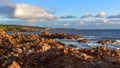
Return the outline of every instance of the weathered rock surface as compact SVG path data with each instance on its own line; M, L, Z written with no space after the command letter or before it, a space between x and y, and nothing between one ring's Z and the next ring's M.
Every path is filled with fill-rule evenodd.
M62 39L66 39L64 38L69 39L75 39L82 38L80 36L73 34L68 34L61 32L57 32L59 33L52 34L48 32L42 32L41 35L41 37L48 38L56 39L54 38Z
M82 39L77 41L80 43L85 43L89 41L86 39Z
M98 40L96 43L104 45L109 44L118 44L120 43L116 40L114 41L110 40Z
M51 38L51 35L50 33L43 33L43 36L40 35L31 34L29 35L25 35L20 33L16 34L7 34L5 33L1 36L0 34L0 68L119 68L120 66L120 50L110 49L104 47L100 47L89 49L83 48L85 49L78 49L71 47L65 47L67 46L63 43L56 41L53 40L53 38ZM60 33L58 33L56 37L62 38L63 34L66 38L66 34ZM47 37L50 36L49 38L43 38L44 35L45 36ZM70 38L72 39L71 36Z
M13 61L12 65L8 66L8 68L21 68L19 64L15 61Z
M73 48L77 48L77 45L69 44L68 47Z

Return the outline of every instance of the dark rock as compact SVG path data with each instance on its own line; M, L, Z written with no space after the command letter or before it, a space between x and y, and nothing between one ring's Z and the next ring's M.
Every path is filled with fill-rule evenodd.
M89 41L86 39L81 39L83 40L78 40L79 43L85 43Z
M4 34L4 31L2 36L1 34L0 37L0 68L119 68L120 66L120 50L116 49L110 49L103 46L89 49L86 48L80 49L75 48L78 46L70 44L68 48L64 43L57 41L55 41L54 38L60 38L75 39L79 37L76 35L61 33L51 34L48 32L43 33L41 37L41 35L29 34L27 35L19 33L17 34ZM109 40L101 40L97 42L99 43L108 44L110 43L114 43ZM86 42L89 40L85 39L81 39L83 40L79 40L79 42Z
M68 47L77 48L77 45L69 44Z
M106 40L98 40L96 43L104 45L109 44L119 44L119 42L118 41Z

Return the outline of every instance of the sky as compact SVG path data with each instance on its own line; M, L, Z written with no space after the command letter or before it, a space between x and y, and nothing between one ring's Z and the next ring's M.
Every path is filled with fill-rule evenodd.
M0 24L7 24L20 25L37 26L44 27L61 28L66 28L83 29L120 29L120 4L120 0L0 0Z

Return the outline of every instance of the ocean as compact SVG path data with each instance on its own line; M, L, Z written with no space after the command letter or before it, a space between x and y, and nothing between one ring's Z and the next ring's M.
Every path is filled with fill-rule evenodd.
M104 30L82 30L68 29L56 29L54 30L47 30L51 33L63 32L69 34L74 34L85 37L86 38L89 40L87 43L80 43L76 41L78 40L70 39L55 39L56 41L60 41L66 44L67 45L71 44L76 45L77 45L78 48L91 48L101 46L103 45L95 43L99 40L114 40L112 41L116 40L120 40L120 30L115 29L111 29L107 30L108 29ZM115 45L111 44L105 46L108 48L111 48L120 49L120 43ZM24 34L39 34L42 32L21 32Z
M95 43L99 40L111 40L115 41L116 40L120 40L120 30L116 29L112 29L106 30L108 29L104 30L81 30L67 29L59 29L57 30L49 30L49 32L54 33L59 32L63 32L69 34L74 34L85 37L86 38L90 41L86 43L78 43L77 40L62 39L56 39L54 40L60 41L68 45L70 44L77 45L79 49L80 48L91 48L101 46L103 45ZM111 44L105 46L108 48L111 48L120 49L120 43L115 45Z

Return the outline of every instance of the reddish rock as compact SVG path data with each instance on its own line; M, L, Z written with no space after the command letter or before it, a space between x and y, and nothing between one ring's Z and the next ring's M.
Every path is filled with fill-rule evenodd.
M3 67L4 67L8 64L4 63L0 66Z
M44 36L32 34L29 34L27 35L19 33L20 34L6 34L0 35L0 68L37 68L119 68L120 66L120 50L116 49L112 49L104 47L104 46L93 48L88 49L86 48L80 49L72 48L75 46L71 47L66 47L68 46L63 43L58 41L53 40L55 39L53 38L61 38L74 39L79 38L77 35L69 34L62 33L50 34L46 32L47 33L43 33ZM103 41L98 41L98 43L108 44L112 42L109 40L101 40ZM87 39L83 39L85 40L81 40L80 42L86 42ZM11 63L12 61L12 65Z
M51 46L45 43L43 43L42 45L41 43L40 50L42 52L46 52L49 48L50 50Z
M66 39L64 38L69 39L76 39L76 41L79 37L80 39L80 36L73 34L67 34L62 32L54 33L56 34L51 34L48 32L44 32L40 35L45 38L49 38L56 39L54 38L62 39Z
M51 35L51 33L47 32L42 32L41 35L42 37L49 38Z
M13 61L13 63L9 66L7 67L10 68L21 68L19 64L15 61Z
M96 43L104 45L109 44L119 44L119 42L118 41L106 40L98 40Z
M6 35L6 32L4 30L0 29L0 35Z

